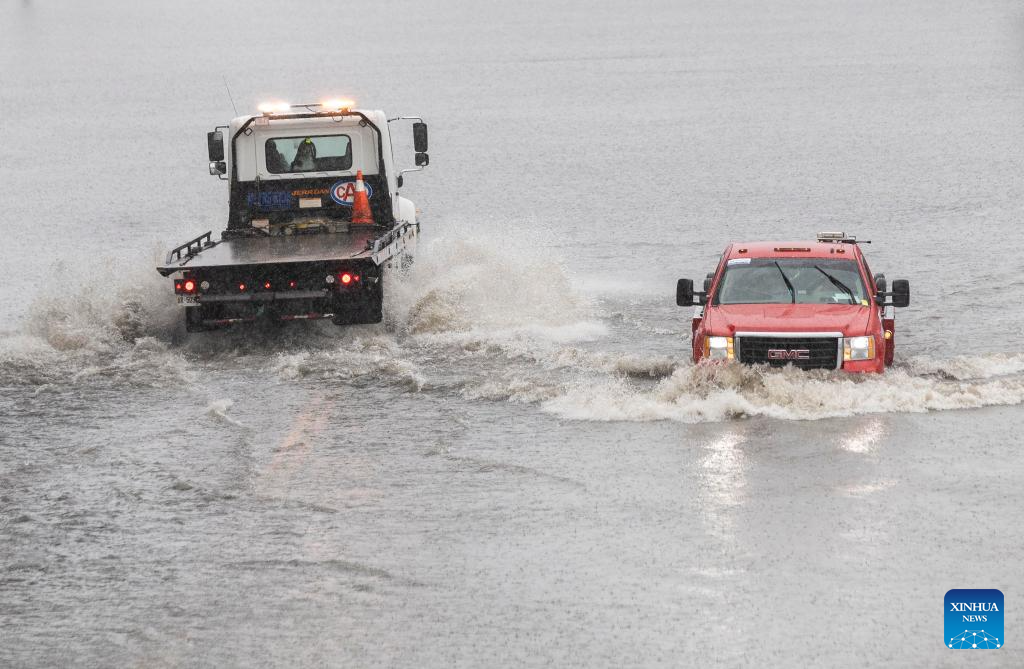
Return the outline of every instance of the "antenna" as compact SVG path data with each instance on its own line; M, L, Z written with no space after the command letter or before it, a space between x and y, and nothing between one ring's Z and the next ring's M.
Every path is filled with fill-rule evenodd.
M238 116L237 108L235 106L226 78L226 76L222 75L223 82L233 109L235 116Z

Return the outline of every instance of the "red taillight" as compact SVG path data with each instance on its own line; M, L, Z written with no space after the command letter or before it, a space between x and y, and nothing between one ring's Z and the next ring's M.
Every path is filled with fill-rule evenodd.
M239 283L238 288L240 292L244 292L245 291L247 287L245 283Z
M290 280L288 283L289 288L293 289L297 287L297 282L294 280Z
M174 289L176 294L195 294L197 291L197 285L194 279L189 278L187 279L174 280Z
M343 285L348 285L352 282L353 278L351 274L346 272L340 275L340 280Z
M270 290L272 286L271 282L269 281L265 281L262 287L266 290Z

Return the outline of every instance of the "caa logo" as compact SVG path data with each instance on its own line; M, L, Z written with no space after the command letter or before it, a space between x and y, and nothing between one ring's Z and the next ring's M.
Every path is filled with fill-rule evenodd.
M333 201L340 205L349 206L353 205L355 190L355 180L348 180L346 181L340 181L336 183L331 187L330 194ZM364 180L364 187L368 197L372 197L372 188Z
M1004 643L1004 595L997 589L954 589L947 592L944 599L944 644L951 649L1000 649Z

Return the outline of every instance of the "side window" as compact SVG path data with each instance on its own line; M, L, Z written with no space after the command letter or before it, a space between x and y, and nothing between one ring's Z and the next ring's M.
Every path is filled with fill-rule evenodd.
M326 136L288 137L267 139L265 143L265 158L268 171L275 174L286 173L341 171L350 169L352 165L352 150L350 138L346 135L330 135Z

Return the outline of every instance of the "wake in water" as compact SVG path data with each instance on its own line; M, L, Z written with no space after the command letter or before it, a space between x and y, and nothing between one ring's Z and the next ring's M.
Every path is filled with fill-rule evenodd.
M306 377L389 382L417 391L433 386L419 369L424 357L485 358L491 356L532 360L540 342L596 339L606 332L600 321L590 316L589 304L572 289L567 273L557 260L535 248L525 234L499 238L462 233L430 243L411 272L386 276L385 322L380 325L339 328L329 323L296 323L285 326L250 327L187 335L169 281L154 271L161 252L129 262L109 258L103 265L73 269L60 263L50 270L50 282L32 301L21 330L0 336L0 386L34 386L106 379L114 383L156 385L193 379L205 369L243 368L269 371L284 380ZM460 383L445 373L444 365L435 365L436 388L458 387Z
M1024 403L1024 355L960 357L946 362L914 359L879 376L852 376L837 372L806 372L793 368L775 369L737 365L688 365L677 370L650 390L636 388L623 379L609 379L601 383L583 382L572 385L565 393L544 403L544 410L570 419L608 421L676 420L687 424L756 416L793 420L812 420L869 413L920 412ZM930 371L925 375L913 371L922 366ZM970 369L974 376L963 375Z
M1024 403L1024 354L960 356L948 360L910 356L880 378L736 366L694 366L687 361L683 334L689 323L681 317L676 335L617 310L603 314L598 303L581 295L559 258L538 250L543 244L525 234L495 236L461 231L456 236L428 243L412 271L387 277L385 324L338 328L329 323L307 323L186 335L168 280L153 271L158 254L127 267L110 262L103 272L56 267L52 286L33 299L22 331L0 337L0 386L72 386L76 385L151 386L200 383L208 373L251 374L285 383L301 380L392 387L400 392L453 394L471 401L508 401L538 405L542 410L571 420L715 422L753 416L806 420L879 412L916 412Z

